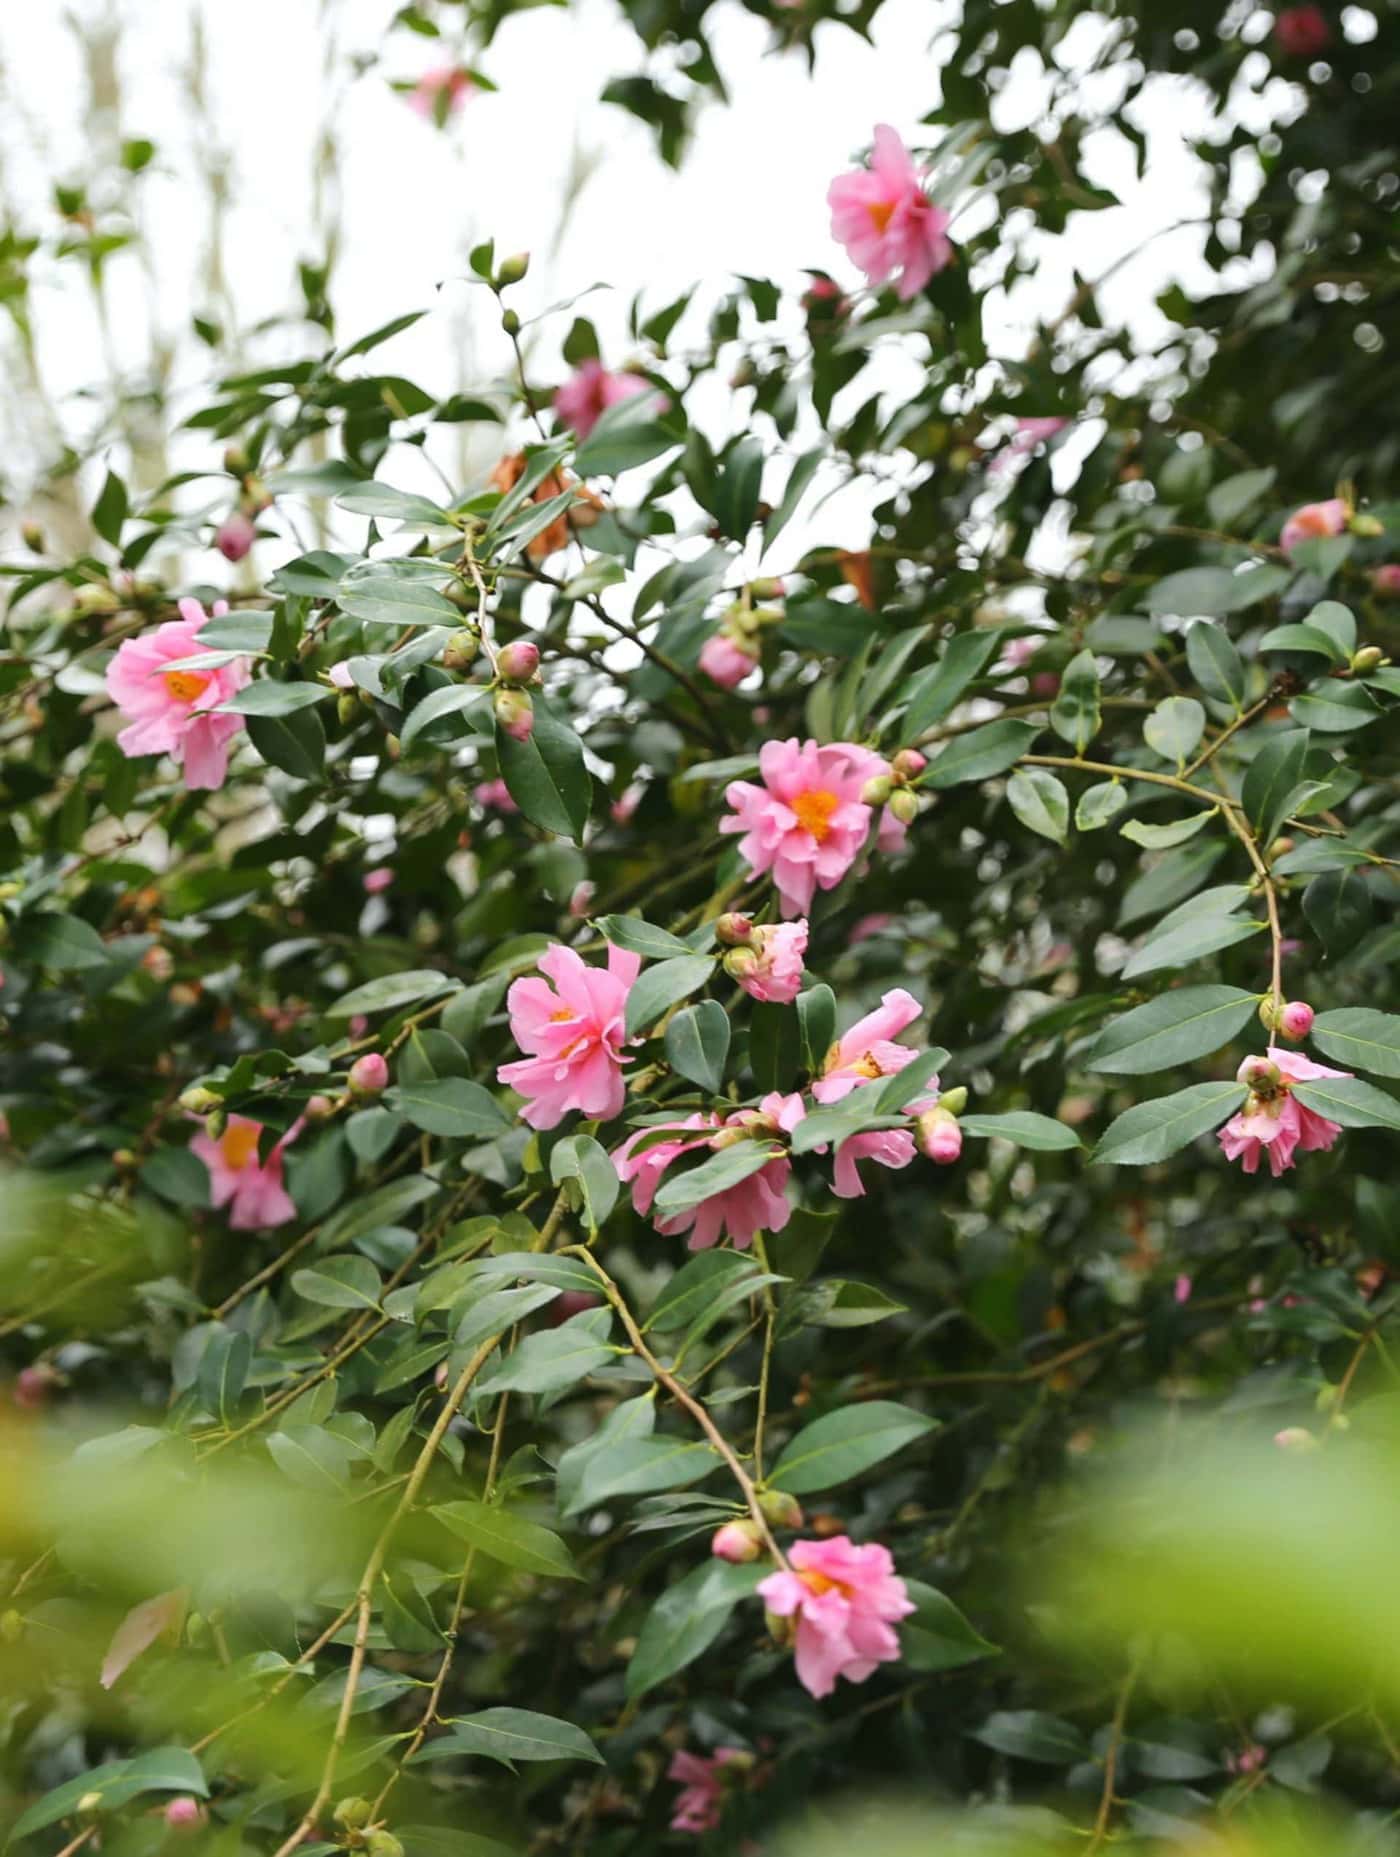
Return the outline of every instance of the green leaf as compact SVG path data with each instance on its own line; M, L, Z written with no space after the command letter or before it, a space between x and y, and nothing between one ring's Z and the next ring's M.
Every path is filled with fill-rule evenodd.
M529 739L518 743L497 725L495 739L500 772L513 799L527 820L544 830L581 841L587 825L593 786L585 762L582 743L572 727L557 714L541 694L533 695L534 726Z
M1287 651L1310 652L1339 664L1346 663L1348 654L1341 651L1336 641L1329 633L1306 624L1287 624L1271 629L1259 642L1260 652Z
M1305 623L1331 638L1344 660L1349 660L1357 648L1358 629L1355 617L1349 608L1337 601L1327 600L1317 604L1308 614Z
M877 1287L846 1279L826 1279L804 1292L802 1320L818 1327L838 1329L869 1326L894 1315L907 1312L907 1305L898 1302Z
M489 1557L520 1570L549 1577L575 1579L582 1578L565 1543L549 1529L509 1512L498 1504L475 1501L460 1501L434 1507L431 1513L455 1535Z
M1211 524L1218 529L1229 528L1264 498L1276 479L1277 472L1271 467L1241 471L1224 479L1207 493L1206 505Z
M234 1417L245 1386L252 1355L252 1340L245 1331L219 1329L211 1337L200 1360L197 1382L199 1397L209 1412L227 1426Z
M1234 643L1222 627L1204 618L1190 627L1184 636L1188 665L1200 688L1212 699L1229 705L1238 713L1242 708L1247 686L1246 671Z
M1031 743L1040 732L1040 725L1011 719L995 721L952 740L938 755L922 778L922 786L938 791L963 783L985 779L1005 771L1028 752Z
M599 1289L599 1277L585 1264L572 1259L526 1252L489 1254L473 1261L473 1273L483 1276L509 1275L525 1280L549 1283L557 1289L597 1294Z
M1123 967L1120 978L1131 979L1167 968L1184 966L1207 955L1236 944L1263 930L1266 925L1261 921L1227 915L1202 915L1185 920L1170 929L1160 930L1148 939Z
M476 1348L494 1336L498 1341L517 1323L555 1299L560 1293L558 1286L550 1283L527 1283L514 1287L487 1291L479 1300L472 1302L459 1319L453 1333L452 1344L459 1354Z
M742 1140L716 1153L689 1170L669 1174L658 1191L653 1204L653 1219L668 1220L739 1183L782 1154L783 1149L777 1144L761 1139Z
M95 928L79 917L53 912L44 912L22 918L15 931L15 948L22 960L61 972L108 966L112 953Z
M270 647L274 624L272 614L241 610L213 616L200 629L197 642L210 650L229 650L241 653L266 653Z
M1043 768L1017 770L1007 783L1006 797L1017 817L1031 830L1061 845L1067 841L1069 817L1068 795L1061 781Z
M708 980L716 969L712 957L688 954L665 959L642 971L629 991L626 1007L625 1027L628 1037L635 1037L647 1031L670 1006L685 998Z
M667 1060L675 1072L712 1094L718 1094L723 1086L725 1066L731 1039L731 1028L727 1013L717 1001L705 1000L678 1013L667 1026L664 1041Z
M756 517L764 460L763 445L756 435L750 433L741 437L727 448L721 460L713 500L713 513L722 533L737 542L743 543Z
M770 1485L795 1495L827 1490L858 1475L933 1431L938 1423L913 1409L886 1401L869 1401L832 1411L803 1429L786 1447L767 1479Z
M1089 1745L1074 1725L1057 1717L1037 1711L997 1711L971 1734L972 1738L1007 1756L1058 1767L1068 1767L1088 1761L1092 1755Z
M956 633L948 642L938 662L919 672L910 682L909 699L900 727L901 742L912 743L953 709L971 684L982 671L998 647L1000 636L995 628Z
M485 1756L511 1768L518 1761L585 1760L602 1766L603 1758L590 1738L573 1724L549 1716L515 1708L503 1707L490 1709L450 1722L448 1736L426 1743L415 1758L420 1760L458 1756Z
M485 705L488 699L481 686L468 683L451 683L435 689L414 706L403 726L400 737L402 749L406 752L415 744L422 733L444 717L459 714L477 705Z
M1144 1165L1161 1161L1219 1125L1244 1100L1245 1088L1232 1081L1197 1084L1157 1100L1137 1104L1116 1118L1101 1139L1092 1156L1095 1162L1119 1165Z
M1311 738L1306 729L1272 733L1255 755L1244 776L1241 795L1245 812L1262 844L1269 844L1293 809L1306 784L1304 766Z
M439 1189L437 1182L425 1175L419 1174L390 1181L345 1205L322 1226L318 1242L318 1251L329 1252L347 1246L363 1235L380 1227L393 1225L418 1205L435 1196Z
M1345 1077L1320 1079L1293 1085L1292 1092L1303 1105L1347 1128L1381 1127L1400 1131L1400 1100L1360 1078Z
M1400 1016L1363 1008L1342 1008L1316 1015L1310 1033L1311 1039L1325 1055L1341 1063L1392 1078L1400 1078Z
M1056 1119L1027 1111L1013 1111L1000 1114L965 1114L958 1119L965 1133L977 1137L997 1137L1034 1151L1054 1151L1078 1148L1081 1144L1073 1130Z
M597 920L594 925L611 944L650 960L664 960L679 956L693 956L695 951L686 941L638 917L611 915Z
M746 1281L758 1275L759 1267L755 1259L746 1254L724 1249L712 1249L697 1253L678 1270L663 1290L643 1327L643 1331L669 1332L686 1327L730 1281Z
M1229 569L1214 567L1197 567L1167 575L1147 592L1146 608L1152 617L1216 617L1233 610L1238 591L1235 585L1236 577Z
M898 1625L903 1663L911 1670L932 1672L956 1668L1000 1654L998 1648L980 1635L952 1602L940 1591L917 1580L907 1580L907 1594L917 1610Z
M595 1235L615 1206L620 1190L620 1182L614 1165L608 1154L596 1140L585 1134L576 1134L558 1141L551 1151L550 1160L551 1177L556 1187L568 1180L577 1181L588 1230Z
M384 1092L383 1105L429 1134L446 1137L490 1139L504 1133L512 1123L484 1086L468 1079L453 1077L399 1085Z
M1233 987L1214 985L1173 989L1116 1019L1105 1028L1083 1059L1090 1068L1115 1075L1143 1075L1171 1068L1213 1052L1240 1032L1256 1015L1258 996Z
M381 1579L378 1594L385 1631L393 1648L411 1654L440 1650L444 1639L430 1608L417 1586L401 1574L396 1582L387 1572ZM357 1706L362 1699L361 1691L356 1697Z
M1159 703L1144 723L1143 734L1148 746L1159 756L1181 767L1197 747L1204 732L1207 717L1203 706L1191 697L1170 697Z
M109 469L91 513L92 526L101 538L113 547L120 547L123 528L129 514L129 499L125 483Z
M366 515L379 522L395 520L417 526L450 526L450 519L446 511L418 494L401 491L385 483L369 480L337 496L335 500L338 506L352 513Z
M626 1695L630 1702L638 1699L694 1662L718 1637L736 1604L751 1596L768 1569L760 1565L739 1565L710 1559L667 1590L653 1606L642 1626L626 1675Z
M410 1384L435 1368L450 1352L450 1343L442 1338L424 1340L415 1333L405 1336L375 1375L374 1393L382 1394Z
M566 1511L571 1515L621 1496L665 1491L688 1486L706 1477L723 1462L718 1453L708 1443L671 1435L653 1438L625 1438L606 1444L590 1457Z
M319 779L324 763L326 740L322 722L313 708L302 708L283 715L250 715L247 719L247 734L251 743L263 760L298 780Z
M295 1293L307 1301L330 1307L377 1310L382 1292L381 1278L374 1265L366 1258L358 1256L332 1257L315 1266L294 1271L290 1283Z
M801 1028L795 1006L772 1003L755 1003L751 1010L749 1026L749 1060L758 1092L785 1091L791 1088L802 1062Z
M453 979L435 970L408 970L369 981L351 990L327 1009L327 1016L338 1019L396 1010L403 1006L421 1002L454 988L457 984Z
M246 686L220 706L218 713L231 713L254 717L282 717L319 704L336 693L330 688L318 683L302 681L281 681L271 678L263 678Z
M1076 807L1075 824L1080 831L1090 831L1103 828L1129 803L1127 789L1117 779L1093 785L1083 792Z
M1304 915L1325 948L1329 958L1344 953L1357 944L1371 926L1374 904L1371 888L1360 869L1348 869L1319 875L1309 883L1303 893L1302 903Z
M366 623L387 625L401 628L425 625L459 627L463 619L462 611L423 579L400 575L364 573L342 579L337 594L337 603L345 613Z
M1382 713L1365 688L1358 683L1343 683L1328 678L1317 687L1292 698L1290 715L1300 726L1331 734L1347 733L1369 725Z
M657 396L649 392L634 395L606 409L595 423L574 457L580 476L612 475L642 465L683 442L681 436L661 423L657 415Z
M269 1451L279 1467L290 1480L320 1496L341 1500L348 1485L352 1451L346 1442L322 1426L309 1424L284 1427L270 1435L267 1441Z
M1120 827L1120 836L1149 850L1165 850L1190 840L1207 824L1218 816L1219 808L1211 808L1180 820L1159 824L1130 819Z
M478 1391L494 1395L509 1391L544 1394L570 1386L600 1368L615 1363L619 1352L599 1337L599 1318L607 1312L592 1311L553 1330L546 1330L526 1337L478 1382Z
M1097 733L1101 725L1099 677L1094 653L1086 649L1076 654L1062 674L1059 689L1050 712L1050 726L1081 755Z

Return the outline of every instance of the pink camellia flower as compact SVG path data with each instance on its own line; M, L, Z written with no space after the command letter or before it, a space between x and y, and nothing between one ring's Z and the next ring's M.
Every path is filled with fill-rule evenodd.
M640 956L614 946L609 948L606 969L589 966L571 949L555 943L540 957L538 967L547 980L531 976L514 981L507 996L512 1035L527 1057L499 1068L497 1078L528 1099L521 1118L537 1129L553 1128L573 1109L590 1118L608 1120L620 1113L625 1101L622 1067L626 998L640 968Z
M1070 422L1067 418L1054 416L1044 417L1025 417L1017 420L1014 434L998 452L990 467L991 474L1004 474L1018 460L1036 450L1038 446L1062 431Z
M634 815L646 789L642 783L632 782L610 806L610 817L616 824L627 824Z
M227 1206L229 1227L236 1230L262 1230L283 1224L297 1217L295 1206L283 1186L283 1153L300 1131L301 1121L294 1123L261 1162L258 1157L258 1143L264 1125L244 1116L230 1115L224 1132L216 1138L203 1131L190 1142L191 1151L205 1164L209 1172L211 1204L217 1209Z
M167 752L183 769L188 790L216 790L226 779L230 739L244 727L242 716L210 713L242 689L251 679L250 660L241 657L211 669L164 669L166 665L201 652L199 633L210 617L197 600L186 598L177 603L181 617L122 643L106 673L107 695L132 722L117 735L118 746L128 758ZM214 617L227 612L227 603L217 602Z
M1390 563L1380 565L1372 570L1370 578L1372 589L1378 596L1390 598L1400 596L1400 564Z
M232 563L237 563L246 557L254 545L256 534L253 522L247 514L240 510L234 510L220 525L215 534L215 545L221 554Z
M857 1165L859 1161L868 1159L891 1169L901 1169L911 1163L916 1152L914 1137L908 1129L865 1130L842 1141L836 1149L833 1171L833 1190L836 1196L843 1198L863 1197L866 1189Z
M828 189L832 234L871 283L878 287L896 276L895 291L900 300L910 300L953 258L952 246L946 235L950 215L932 203L924 192L921 174L895 129L883 123L875 128L870 167L836 177Z
M892 1624L916 1610L886 1548L876 1543L857 1547L844 1535L824 1540L798 1540L789 1551L790 1568L770 1575L756 1587L769 1612L780 1617L796 1616L796 1672L801 1683L815 1699L831 1694L839 1677L860 1684L882 1663L898 1660L901 1648Z
M759 664L760 656L757 645L750 645L721 630L714 633L706 640L699 653L699 668L714 682L727 690L736 687Z
M1336 498L1303 506L1294 513L1283 526L1280 537L1280 545L1285 555L1290 558L1299 543L1313 539L1335 537L1346 529L1350 515L1349 505L1343 499Z
M647 390L650 384L638 375L627 372L611 372L596 358L588 358L578 364L573 373L554 393L554 407L563 423L571 428L579 440L586 439L603 413L610 407Z
M381 894L393 885L394 873L392 867L385 866L376 868L365 873L362 880L363 890L370 895Z
M889 773L888 763L868 749L848 742L824 745L792 739L764 742L759 758L762 785L737 780L728 786L725 799L735 812L720 821L721 833L744 833L738 849L755 876L772 871L783 914L789 918L808 914L816 889L832 890L852 867L868 836L873 811L860 797L868 780Z
M1314 1009L1304 1001L1293 1001L1284 1005L1279 1020L1279 1030L1292 1041L1301 1041L1309 1035L1315 1016Z
M1193 1281L1190 1275L1184 1274L1179 1274L1174 1281L1173 1290L1173 1301L1179 1305L1184 1305L1189 1301L1193 1290Z
M667 1771L667 1777L681 1784L682 1790L676 1799L670 1825L672 1830L699 1836L711 1831L719 1824L723 1809L724 1791L723 1769L733 1761L745 1759L741 1750L719 1746L713 1756L705 1757L683 1750L674 1752Z
M406 98L412 109L426 119L440 122L457 112L475 86L469 73L458 66L443 65L424 72Z
M883 994L879 1008L863 1017L838 1039L826 1058L821 1075L812 1085L813 1095L823 1104L837 1103L857 1087L897 1074L919 1054L912 1047L894 1042L898 1034L922 1015L923 1008L907 990L897 988ZM934 1077L926 1088L936 1100L939 1084Z
M1238 1072L1239 1081L1250 1086L1251 1093L1244 1106L1219 1131L1219 1141L1228 1160L1240 1159L1245 1173L1255 1174L1262 1154L1266 1154L1275 1179L1294 1164L1295 1151L1329 1150L1342 1130L1339 1124L1297 1102L1290 1086L1320 1079L1350 1077L1349 1073L1313 1063L1299 1053L1271 1046L1266 1058L1246 1057Z
M809 929L805 918L792 922L753 928L747 941L726 957L725 968L748 995L762 1002L784 1004L791 1003L801 989Z
M345 691L351 690L355 687L352 675L348 664L342 662L330 666L326 674L330 682L335 688Z
M1284 56L1296 58L1313 58L1325 51L1332 42L1332 29L1326 14L1317 5L1302 5L1284 9L1277 17L1274 28L1274 41Z
M494 810L504 815L516 814L519 809L503 779L498 777L491 780L479 783L473 790L473 797L479 805L488 810Z
M701 1148L727 1145L737 1138L729 1131L738 1130L761 1140L766 1133L790 1132L806 1113L800 1095L765 1095L757 1110L741 1110L723 1118L714 1113L693 1115L669 1126L676 1138L638 1148L644 1137L657 1135L656 1127L637 1131L612 1156L620 1181L631 1184L634 1209L641 1216L647 1216L665 1172L678 1157ZM778 1232L787 1225L791 1212L785 1189L792 1167L784 1152L735 1185L670 1218L653 1223L663 1237L690 1231L690 1250L710 1249L726 1234L737 1249L747 1249L758 1232Z
M568 914L577 919L586 918L592 907L597 887L592 881L585 879L576 884L570 894L568 902Z

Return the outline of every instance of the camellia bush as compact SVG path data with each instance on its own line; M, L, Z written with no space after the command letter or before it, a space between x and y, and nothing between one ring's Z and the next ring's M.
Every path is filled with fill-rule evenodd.
M1400 502L1395 496L1400 15L1361 8L972 1L936 42L925 121L876 125L844 174L769 177L828 195L833 239L804 278L710 280L696 300L636 303L622 348L539 294L502 198L470 268L517 367L442 399L377 367L377 348L415 319L341 335L325 302L278 361L215 381L190 419L204 474L140 491L109 461L89 492L91 543L69 559L31 523L9 554L0 701L3 1498L0 1509L2 1799L16 1849L147 1854L187 1838L230 1852L495 1857L804 1848L841 1795L986 1810L1056 1849L1221 1837L1220 1850L1383 1848L1400 1781L1386 1565L1344 1477L1393 1406L1400 1053ZM1145 119L1185 96L1196 119L1208 294L1167 287L1146 326L1124 327L1083 278L1014 357L987 347L988 312L1112 195L1096 175L1104 139L1150 157ZM630 6L647 62L608 94L656 126L671 159L715 72L699 6ZM494 18L444 4L402 22L451 43L412 100L443 126L488 67ZM1244 1526L1235 1477L1115 1486L1097 1464L1190 1471L1193 1413L1284 1493L1269 1529ZM843 30L827 0L755 4L788 49ZM444 440L470 421L499 440L490 474L456 482ZM1029 62L1043 95L1033 127L997 127L998 93ZM825 529L830 495L855 487L874 514L860 550ZM910 1852L962 1834L854 1828L830 1847ZM1304 1794L1321 1791L1338 1820L1304 1838ZM1328 1586L1378 1622L1334 1624ZM1193 1591L1221 1629L1192 1648ZM1218 1523L1231 1558L1193 1560Z

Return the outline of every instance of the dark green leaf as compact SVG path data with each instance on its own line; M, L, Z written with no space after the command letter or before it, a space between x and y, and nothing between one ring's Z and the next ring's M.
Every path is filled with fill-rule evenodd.
M728 1015L717 1001L705 1000L678 1013L667 1026L664 1043L667 1060L675 1072L713 1095L722 1089L731 1033Z
M533 695L534 726L530 738L517 743L497 725L496 748L501 774L514 801L529 821L547 831L581 841L591 806L592 786L580 740L571 726L558 715L542 695Z
M1090 1068L1115 1074L1143 1075L1171 1068L1211 1053L1239 1033L1255 1016L1259 996L1228 986L1201 986L1173 989L1116 1019L1102 1032L1083 1060Z
M886 1401L870 1401L838 1409L805 1427L785 1448L767 1480L772 1486L797 1495L829 1489L856 1476L933 1431L937 1422L910 1408Z
M1219 1125L1245 1098L1244 1086L1232 1081L1197 1084L1163 1098L1137 1104L1122 1114L1110 1126L1093 1153L1096 1162L1120 1165L1144 1165L1161 1161Z

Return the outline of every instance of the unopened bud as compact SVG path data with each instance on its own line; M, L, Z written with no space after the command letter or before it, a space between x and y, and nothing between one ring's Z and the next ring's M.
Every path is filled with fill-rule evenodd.
M961 1114L965 1108L968 1100L968 1089L961 1086L940 1094L937 1106L956 1116Z
M757 1559L761 1551L761 1539L757 1528L751 1518L724 1523L714 1534L711 1541L711 1551L714 1556L733 1563L747 1563Z
M764 1490L758 1493L759 1507L771 1527L794 1529L803 1526L804 1517L802 1508L795 1496L780 1490Z
M749 591L754 601L765 602L784 597L786 592L785 582L779 577L762 577L749 583Z
M1347 525L1351 533L1360 537L1373 538L1385 534L1385 524L1373 514L1354 513L1351 517Z
M377 1095L385 1089L389 1080L389 1070L385 1058L376 1052L362 1054L352 1065L347 1078L348 1087L352 1094L359 1096Z
M1295 849L1296 842L1291 836L1281 835L1271 841L1266 850L1266 861L1271 863L1284 856Z
M240 510L232 512L219 526L214 537L215 547L230 563L236 563L244 559L250 552L256 539L254 524L247 514Z
M1350 660L1350 668L1354 674L1364 675L1377 668L1382 662L1383 654L1379 646L1372 645L1363 647L1354 653Z
M480 641L478 632L472 627L463 627L453 634L443 651L441 661L444 667L450 670L460 671L469 669L474 662L479 650Z
M44 554L46 547L46 539L44 529L35 521L25 521L21 526L21 537L26 547L35 554Z
M753 933L753 925L749 917L741 913L727 912L717 918L714 924L714 930L717 941L723 946L734 947L749 941Z
M360 1796L348 1796L341 1799L336 1806L333 1813L334 1822L350 1829L361 1829L368 1823L372 1815L372 1806L369 1800Z
M111 1157L114 1167L120 1171L129 1171L136 1167L137 1157L134 1151L128 1147L122 1147L113 1151Z
M1268 1058L1251 1055L1243 1060L1237 1071L1237 1081L1247 1086L1258 1095L1266 1097L1275 1093L1281 1081L1281 1074L1277 1065Z
M747 947L731 948L723 958L722 965L726 974L737 980L752 976L760 966L760 957L754 949Z
M317 1093L307 1100L303 1113L308 1120L318 1121L327 1119L335 1113L335 1103L330 1097Z
M194 1796L183 1795L172 1799L166 1805L163 1815L166 1825L174 1830L182 1831L191 1829L203 1823L206 1815L202 1804Z
M782 1616L765 1609L765 1626L774 1644L783 1649L790 1646L795 1642L797 1621L795 1616Z
M539 670L540 652L535 644L527 640L516 640L502 647L497 658L497 672L501 679L512 684L524 684L530 682Z
M497 725L508 736L519 743L529 740L533 732L534 723L533 706L529 695L516 688L497 688L493 696L493 711Z
M1287 1002L1279 1016L1278 1027L1287 1038L1295 1042L1305 1039L1310 1032L1315 1015L1312 1007L1303 1001Z
M179 1106L192 1114L205 1115L221 1106L223 1099L216 1093L200 1085L192 1085L183 1092L178 1099Z
M225 450L223 462L225 468L230 474L240 477L247 476L252 469L252 461L246 450L240 446L230 446Z
M337 718L344 727L353 724L361 715L361 706L358 694L354 692L343 692L337 699Z
M512 309L507 308L502 314L501 325L504 332L511 337L518 335L521 325L519 315Z
M1265 1028L1271 1032L1278 1030L1281 1011L1281 1002L1271 993L1264 996L1258 1008L1258 1017ZM1248 1080L1241 1076L1240 1081Z
M1282 1429L1274 1435L1274 1444L1281 1449L1294 1452L1310 1452L1320 1448L1319 1440L1307 1428L1295 1426Z
M918 777L928 765L927 757L917 749L905 748L895 754L892 765L895 775L904 780L910 780Z
M936 1107L919 1115L916 1122L917 1140L921 1152L930 1160L939 1165L950 1164L958 1159L962 1146L962 1131L954 1115L946 1108Z
M890 801L894 791L894 784L890 774L875 775L866 781L861 791L860 797L861 803L871 807L882 807Z
M504 259L497 269L496 280L498 288L504 288L519 283L527 274L530 262L529 253L518 253Z
M906 788L895 790L889 798L888 809L895 819L904 825L912 824L919 814L919 804L917 796Z

